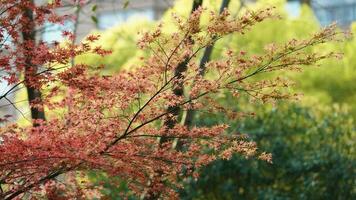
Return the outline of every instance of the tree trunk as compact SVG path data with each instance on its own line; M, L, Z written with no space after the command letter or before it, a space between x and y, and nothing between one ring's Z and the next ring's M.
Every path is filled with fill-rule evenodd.
M214 43L207 47L206 48L201 59L199 67L200 68L200 72L199 75L204 76L205 72L205 64L210 61L212 52L214 45ZM187 111L186 114L184 121L184 125L188 127L189 127L192 125L195 112L195 111L191 109ZM230 2L230 0L223 0L220 9L220 13L222 13L226 7L227 9ZM177 143L177 148L179 148L179 143Z
M309 7L311 4L311 0L301 0L301 3L304 4L308 5Z
M168 129L172 129L177 123L177 118L180 113L181 110L179 106L171 106L167 108L167 110L170 114L168 118L164 121L164 128L165 126L168 131ZM184 78L183 75L184 72L187 71L187 65L189 61L188 59L187 59L182 62L178 64L177 68L175 70L175 77L178 79ZM154 200L159 198L160 194L155 193L153 190L149 189L148 190L143 196L143 200ZM184 95L184 87L183 83L179 83L174 86L173 91L174 95L178 96L180 97ZM191 13L192 13L198 8L202 5L203 0L193 0L193 3ZM166 142L170 140L166 137L162 136L159 141L160 146ZM162 171L158 170L157 170L153 176L158 177L162 176ZM147 185L151 186L155 183L150 183ZM154 180L154 177L151 178Z
M179 106L169 106L167 110L170 114L168 118L164 123L164 126L168 129L172 129L178 122L177 123L177 118L179 115L181 110ZM187 70L188 59L185 60L179 64L175 70L175 75L177 79L182 79L184 78L182 74ZM179 83L174 87L173 91L174 95L178 96L180 97L184 95L184 87L183 83ZM201 6L202 6L203 0L193 0L193 4L192 6L191 13L192 13ZM160 144L162 144L167 141L167 138L163 137L160 140Z
M30 104L34 102L41 107L43 107L42 96L41 91L33 85L30 80L37 74L38 68L36 65L32 64L32 59L31 52L27 54L29 55L24 55L25 57L25 85L27 90L28 100ZM25 8L24 13L25 18L27 18L28 22L23 29L22 34L23 40L25 44L28 43L35 45L36 44L35 35L35 25L34 21L33 12L31 9ZM45 114L43 110L36 107L30 105L31 118L34 120L45 120ZM30 50L34 47L26 47L25 45L26 50L32 51ZM33 126L37 126L38 125L37 121L33 122ZM30 0L30 3L33 4L33 0Z

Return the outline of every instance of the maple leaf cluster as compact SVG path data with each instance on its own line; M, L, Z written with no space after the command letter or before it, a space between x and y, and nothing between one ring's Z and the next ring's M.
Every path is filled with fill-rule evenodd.
M163 25L159 25L156 30L142 34L142 38L138 42L138 46L151 52L150 56L143 58L143 65L109 76L101 76L100 69L80 64L71 65L71 59L80 54L90 52L105 56L109 52L91 44L99 36L90 36L77 45L70 41L54 45L43 42L33 43L20 39L19 31L26 32L26 26L41 26L46 20L56 23L63 23L63 16L57 16L53 10L62 4L58 0L45 6L37 7L30 1L20 1L8 0L2 2L1 30L2 36L5 29L12 39L12 44L2 44L5 48L1 52L1 69L6 72L4 79L15 86L24 82L44 92L42 101L44 107L62 112L46 121L38 120L36 126L24 127L17 124L8 124L0 129L1 142L0 147L0 180L1 188L0 197L4 199L20 198L25 194L35 197L43 195L60 197L59 191L67 191L67 198L82 198L97 194L101 186L94 186L88 181L77 182L76 178L81 177L85 180L86 172L91 171L105 172L111 176L117 176L126 181L130 189L137 195L145 193L158 194L162 197L177 198L176 189L182 187L180 178L192 175L198 177L199 169L217 159L229 159L236 152L248 157L256 157L272 163L271 155L265 152L259 152L255 143L250 141L243 134L226 132L228 125L224 124L208 127L185 126L180 123L172 123L168 126L167 121L179 121L181 117L172 112L172 108L181 108L180 112L191 110L203 110L209 112L226 112L230 117L244 116L220 105L216 97L223 92L231 92L237 100L242 92L250 95L253 99L268 102L283 99L296 99L298 95L288 93L287 89L292 83L284 78L264 79L262 74L274 71L287 70L298 70L303 66L312 65L320 60L339 55L334 53L322 55L305 51L309 47L338 39L339 35L334 26L327 27L306 40L292 40L282 45L275 44L267 46L263 55L251 55L243 51L237 52L227 49L224 56L206 63L203 70L198 63L203 49L229 34L244 34L258 22L276 18L271 8L247 12L239 17L232 17L227 9L220 14L211 11L208 25L200 25L200 16L208 11L202 8L196 9L188 19L174 15L178 31L167 34L162 29ZM41 66L42 71L33 71L30 79L20 80L20 76L11 75L24 71L24 60L30 57L32 65ZM24 9L33 10L35 20L30 22L22 17ZM66 184L55 181L57 177L67 176ZM177 74L177 69L183 62L185 68ZM176 89L183 89L184 93L177 96ZM165 141L158 142L159 137Z

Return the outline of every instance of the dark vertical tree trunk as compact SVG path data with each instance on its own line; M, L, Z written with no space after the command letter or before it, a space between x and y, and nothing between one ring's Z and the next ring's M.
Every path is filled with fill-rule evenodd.
M193 0L193 5L191 11L191 13L196 10L199 6L203 6L202 5L203 0Z
M181 110L179 106L171 106L167 108L167 110L170 114L164 122L164 127L168 130L173 128L177 123L177 118L180 113ZM188 59L187 59L180 63L179 63L175 70L175 76L178 80L184 78L183 75L184 72L187 71L187 65L189 61ZM173 91L174 95L179 96L179 97L184 95L184 87L183 83L178 83L174 86ZM144 196L143 200L153 200L158 199L160 195L149 189ZM202 5L203 0L193 0L193 3L191 13L192 13L198 8ZM160 139L159 144L160 146L170 140L166 137L162 136ZM157 170L153 176L158 177L162 176L162 171L158 170ZM149 185L155 184L153 183L149 183Z
M199 75L204 76L205 72L205 64L210 61L212 52L213 51L214 43L207 47L206 48L201 59L199 67L200 68L200 72ZM188 127L189 127L192 125L195 112L195 111L191 109L187 111L184 121L184 125ZM223 0L219 12L222 13L226 7L227 9L230 2L230 0ZM179 142L177 145L177 148L179 148Z
M177 123L177 118L180 113L181 110L179 106L170 106L167 110L170 114L166 121L165 120L164 126L168 129L172 129ZM187 65L189 61L188 58L187 59L180 63L175 70L175 77L179 80L184 78L182 74L186 71L187 71ZM183 83L178 83L174 86L173 91L174 95L178 96L180 97L184 95L184 87ZM192 7L191 12L192 13L202 5L203 1L204 0L194 0L193 3ZM163 137L160 140L160 144L161 144L167 141L167 138Z
M304 4L308 5L309 7L311 4L311 0L301 0L301 3Z
M165 120L164 125L167 129L171 129L178 123L177 118L179 116L181 109L179 106L169 106L167 110L171 115ZM187 68L188 60L185 60L185 61L179 64L175 71L175 77L177 77L177 79L182 79L184 78L182 74L183 72L187 71ZM177 83L173 90L174 95L177 96L182 97L184 94L184 87L183 83ZM167 138L163 137L161 137L160 141L160 145L161 144L165 142L168 141Z
M27 90L28 98L29 103L36 102L38 105L43 106L42 97L41 91L33 85L32 81L38 70L38 67L32 63L32 52L28 52L25 56L25 85ZM30 8L25 8L24 13L27 23L23 28L22 35L26 50L31 51L32 47L27 47L26 44L30 44L34 45L36 44L35 35L35 28L33 12ZM43 110L36 107L30 106L31 118L34 120L45 120L45 114ZM36 126L38 125L35 121L32 125ZM31 1L29 3L34 4L33 0L29 0Z
M164 125L167 129L171 129L178 123L177 119L182 109L178 106L170 106L167 110L171 115L165 120ZM209 61L212 51L214 43L213 45L209 46L205 49L204 54L200 63L200 68L204 70L201 70L201 74L202 76L205 72L205 63ZM179 64L175 70L175 76L178 78L176 79L180 79L184 78L183 75L184 72L187 71L188 60L185 60ZM174 95L175 95L180 97L184 95L184 87L183 83L178 83L174 86L173 91ZM203 1L201 0L194 0L191 12L192 13L198 8L202 5ZM144 199L149 200L157 199L159 196L159 194L154 194L150 191L148 191L147 194ZM220 9L220 14L226 8L227 8L230 1L231 0L223 0ZM168 138L164 136L160 138L160 145L161 145L169 140ZM189 113L192 115L189 119L192 119L194 112ZM161 172L157 171L159 172L156 172L158 176L160 176ZM178 141L178 146L180 146L180 144Z

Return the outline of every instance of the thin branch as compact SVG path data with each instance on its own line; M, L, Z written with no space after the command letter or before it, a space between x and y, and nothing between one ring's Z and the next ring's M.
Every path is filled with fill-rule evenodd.
M8 90L2 95L0 96L0 100L4 98L14 90L15 88L24 83L28 80L25 79L17 83ZM58 70L61 69L66 68L66 66L63 67L53 68L51 68L37 73L33 76L38 76L45 73L52 71Z
M16 105L14 105L14 103L6 97L5 98L15 109L16 110L21 114L23 118L27 120L28 122L32 122L28 119L27 118L23 113L22 111L18 109Z
M165 138L180 139L211 139L211 137L199 137L183 136L164 136ZM145 137L150 137L157 138L164 137L161 135L153 135L145 134L142 134L138 135L130 135L126 136L126 138L130 138Z
M109 144L103 151L104 152L111 148L114 145L121 139L127 136L131 131L129 131L131 127L131 126L134 122L140 113L148 106L150 102L154 100L162 91L175 77L174 75L170 80L163 85L150 99L136 112L130 121L126 129L122 135L118 137Z

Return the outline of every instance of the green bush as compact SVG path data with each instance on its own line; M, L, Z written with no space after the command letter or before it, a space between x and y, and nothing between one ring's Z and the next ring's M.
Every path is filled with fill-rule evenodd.
M356 128L353 120L347 113L337 108L322 111L298 106L285 104L272 108L259 108L256 117L233 123L230 131L248 133L252 140L258 142L258 147L273 154L273 165L254 159L248 159L235 155L231 161L217 161L204 169L200 178L196 181L189 179L185 191L182 191L182 199L356 199L356 184L355 135ZM196 124L214 124L218 120L228 120L222 115L214 119L202 114Z

